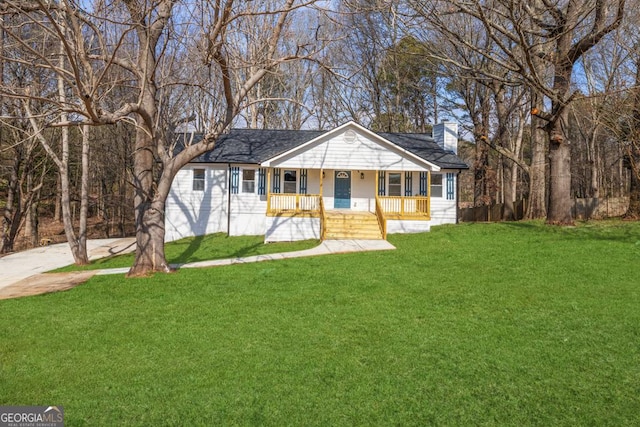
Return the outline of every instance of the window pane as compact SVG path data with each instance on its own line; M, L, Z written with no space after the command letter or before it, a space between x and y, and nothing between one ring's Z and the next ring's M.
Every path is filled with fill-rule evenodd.
M253 181L255 178L255 170L251 169L243 169L243 180L248 181Z
M205 179L204 169L194 169L193 172L193 182L192 187L193 191L204 191L204 177Z
M255 193L255 170L251 169L243 169L243 173L242 190L243 193Z
M284 170L284 178L283 193L297 193L297 170Z
M389 182L388 195L391 196L401 196L401 174L399 173L390 173L389 176Z
M255 182L253 181L243 181L242 186L242 192L245 193L255 193Z
M431 176L431 197L442 197L443 193L442 180L442 175L438 174Z
M296 183L294 182L285 182L284 185L284 193L296 193Z

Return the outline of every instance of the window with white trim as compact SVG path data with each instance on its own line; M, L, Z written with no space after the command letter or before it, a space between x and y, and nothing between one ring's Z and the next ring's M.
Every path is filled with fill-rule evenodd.
M255 169L242 169L242 193L255 193L255 176L256 172Z
M297 193L297 170L284 170L284 176L283 193Z
M204 191L205 183L205 173L204 169L193 169L193 173L192 188L193 191Z
M443 176L440 174L432 174L431 177L431 197L436 197L440 198L443 197Z
M387 188L388 196L402 196L401 187L402 184L401 179L401 173L389 173L388 190Z

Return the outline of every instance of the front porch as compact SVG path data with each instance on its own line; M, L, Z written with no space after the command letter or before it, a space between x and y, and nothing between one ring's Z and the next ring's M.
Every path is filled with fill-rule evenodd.
M365 210L341 209L326 209L323 194L295 194L267 193L267 217L318 218L320 222L320 240L341 239L386 239L388 220L400 221L404 220L425 221L430 221L430 196L373 196L374 211Z

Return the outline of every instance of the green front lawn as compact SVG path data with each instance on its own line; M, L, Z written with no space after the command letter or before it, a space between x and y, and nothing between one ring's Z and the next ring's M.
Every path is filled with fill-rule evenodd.
M64 405L67 425L276 425L462 425L619 426L640 424L640 224L615 222L587 223L574 228L549 227L535 222L436 227L427 234L389 236L397 251L334 255L204 269L188 269L147 279L125 279L121 276L99 276L67 292L0 302L0 405Z
M264 236L249 236L229 237L223 233L217 233L212 235L187 238L165 244L165 253L167 260L170 264L181 264L200 261L242 257L294 251L308 249L318 245L320 241L314 240L309 240L294 242L264 243ZM72 265L55 270L55 272L61 272L130 267L134 261L134 253L99 259L86 266L78 266Z

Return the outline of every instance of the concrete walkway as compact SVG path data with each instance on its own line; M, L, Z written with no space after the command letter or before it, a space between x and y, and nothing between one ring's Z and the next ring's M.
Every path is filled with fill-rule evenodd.
M291 258L317 256L322 255L343 253L368 251L391 250L396 248L385 240L326 240L314 248L298 251L243 257L204 261L182 264L175 264L169 265L173 268L179 269L188 268L198 268L222 266L228 265L285 259ZM98 270L95 275L123 274L127 273L130 268L116 268L112 269Z
M60 268L75 263L68 243L60 243L19 252L0 257L0 290L35 275ZM116 239L96 239L87 241L87 249L90 260L92 260L129 252L135 251L135 238L118 238Z
M53 245L13 254L0 258L0 299L14 298L69 289L86 281L94 275L126 274L130 268L118 268L68 273L42 273L71 264L73 260L67 243ZM171 266L177 268L199 268L304 257L343 253L369 251L392 250L396 248L385 240L326 240L314 248L298 251L207 261L203 261ZM112 255L130 252L135 249L135 239L118 239L93 240L87 243L91 260Z

